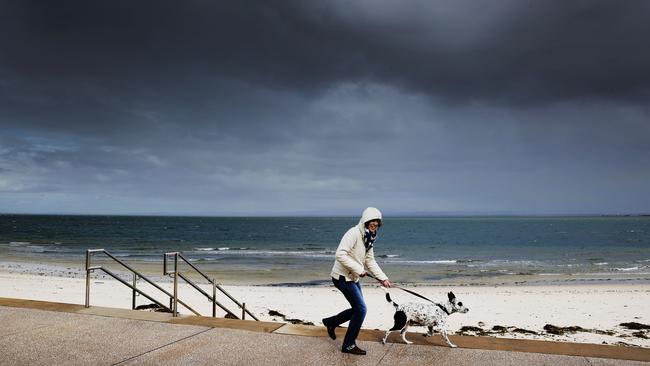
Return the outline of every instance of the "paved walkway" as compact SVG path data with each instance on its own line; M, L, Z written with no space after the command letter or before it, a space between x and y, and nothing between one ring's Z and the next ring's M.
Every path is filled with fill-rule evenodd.
M453 336L453 340L460 348L452 349L444 346L440 337L427 338L411 336L418 344L412 346L393 342L383 346L379 341L383 332L362 330L359 345L369 352L365 357L342 354L339 350L344 329L339 329L339 340L333 341L328 338L323 327L300 326L282 323L233 320L219 318L189 317L173 318L167 314L95 307L87 309L80 305L0 298L0 365L261 365L394 365L398 364L475 365L649 365L650 349L612 346L517 340L482 337Z

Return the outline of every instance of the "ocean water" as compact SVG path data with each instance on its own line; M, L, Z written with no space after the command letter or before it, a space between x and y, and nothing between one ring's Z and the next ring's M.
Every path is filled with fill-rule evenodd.
M215 275L261 283L327 283L336 247L344 232L357 223L358 218L348 217L235 217L157 217L0 215L0 261L18 258L39 263L58 261L76 263L83 269L86 249L104 248L132 265L145 264L162 266L162 256L164 252L180 251L202 270ZM649 280L650 274L650 217L386 217L375 245L376 260L390 278L405 282L423 283L445 279L469 279L514 276L600 275L606 277L621 275Z

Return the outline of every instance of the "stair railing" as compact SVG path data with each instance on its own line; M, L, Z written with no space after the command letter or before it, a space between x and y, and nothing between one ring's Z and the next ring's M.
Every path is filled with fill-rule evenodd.
M174 280L173 298L175 302L177 300L178 284L178 277L182 279L207 298L212 304L212 317L216 317L216 306L218 306L228 314L238 320L240 318L216 300L216 290L219 290L238 306L242 311L241 319L244 320L247 314L258 322L259 320L245 307L245 303L241 304L218 284L216 283L215 279L210 278L195 266L180 252L169 252L164 254L163 265L163 274L172 276ZM183 261L204 278L212 285L212 297L195 283L178 270L179 266L179 259ZM168 271L167 261L170 256L173 256L173 270ZM176 304L172 307L176 308Z
M177 286L175 280L174 287L174 295L171 294L148 278L125 263L104 249L90 249L86 251L86 282L85 305L87 309L90 305L90 274L96 270L100 270L117 280L126 286L132 289L133 293L132 298L132 309L135 309L136 297L139 294L145 297L167 311L172 313L174 317L178 316L178 304L180 304L195 314L200 316L200 314L184 302L177 298ZM130 284L108 269L102 266L91 266L91 259L94 254L104 254L111 259L125 268L133 274L133 284ZM170 298L170 306L164 305L137 287L137 279L142 279L166 295Z

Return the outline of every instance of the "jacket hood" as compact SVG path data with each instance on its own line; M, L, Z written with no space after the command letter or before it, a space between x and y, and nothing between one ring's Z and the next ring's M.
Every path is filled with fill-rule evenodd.
M376 208L374 207L367 207L363 212L360 220L358 225L362 232L365 227L365 223L372 220L379 219L377 220L382 220L382 215L380 211Z

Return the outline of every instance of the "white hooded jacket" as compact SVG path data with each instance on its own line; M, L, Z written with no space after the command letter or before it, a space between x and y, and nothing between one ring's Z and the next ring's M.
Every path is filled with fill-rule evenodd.
M363 211L359 224L349 229L342 238L335 254L336 259L331 274L332 277L338 279L341 275L345 277L347 281L352 281L357 282L364 271L364 268L378 280L387 280L388 278L377 264L374 258L374 248L370 248L367 252L363 242L365 226L366 222L377 219L382 220L381 212L377 208L369 207Z

